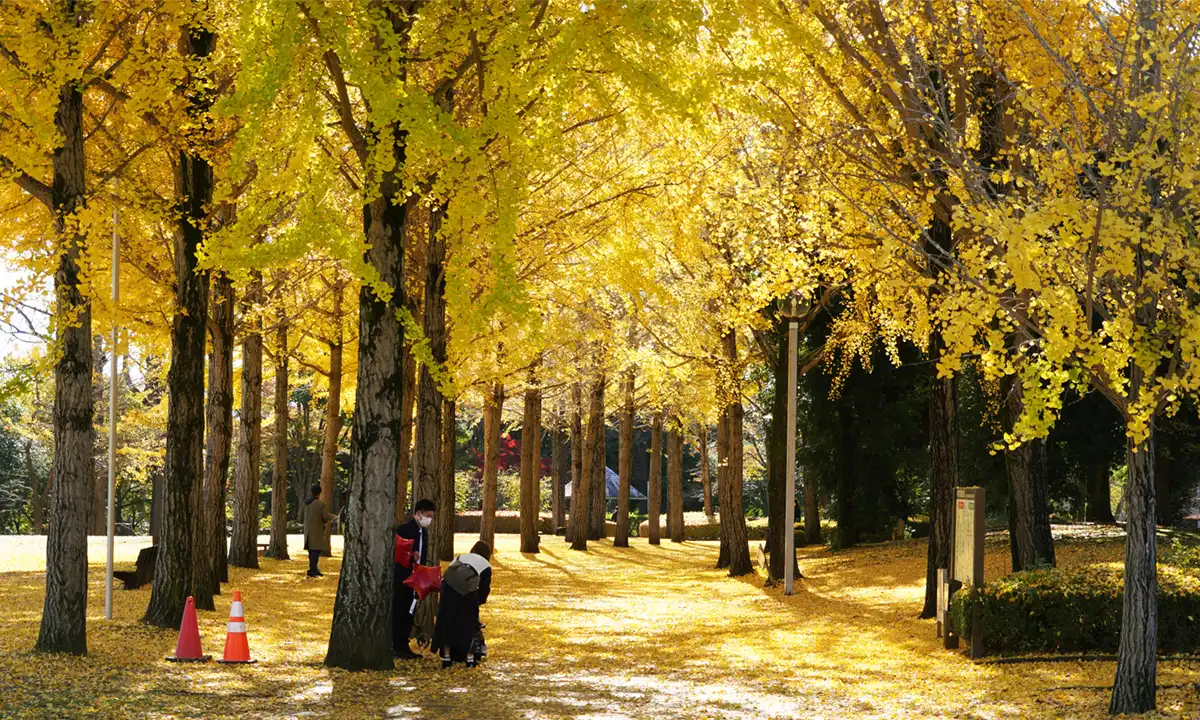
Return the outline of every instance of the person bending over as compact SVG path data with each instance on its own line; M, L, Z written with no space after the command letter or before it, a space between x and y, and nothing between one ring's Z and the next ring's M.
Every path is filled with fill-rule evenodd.
M423 498L415 503L412 518L394 529L396 537L412 541L411 553L407 563L394 562L393 623L393 656L398 659L415 659L421 656L410 649L410 639L416 602L414 589L402 583L411 575L414 563L430 566L429 529L438 506L432 501Z
M461 661L472 667L478 660L482 646L476 644L476 638L480 636L480 606L486 602L491 590L492 572L490 561L491 549L487 543L478 541L469 553L459 556L447 569L441 583L439 605L431 646L435 651L440 650L444 668Z
M308 577L324 576L317 566L322 553L330 553L329 524L332 517L325 507L324 503L320 500L321 488L320 484L313 484L311 488L311 496L305 500L304 517L304 547L309 553L309 562Z

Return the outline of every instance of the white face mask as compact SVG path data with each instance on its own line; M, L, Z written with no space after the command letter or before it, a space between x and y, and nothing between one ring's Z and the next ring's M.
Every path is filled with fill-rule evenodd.
M421 528L427 528L431 525L432 521L432 517L427 515L419 515L415 517L418 524Z

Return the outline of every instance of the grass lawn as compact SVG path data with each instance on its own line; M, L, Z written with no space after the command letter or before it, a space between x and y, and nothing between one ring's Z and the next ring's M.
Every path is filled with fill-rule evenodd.
M613 549L610 540L592 544L589 554L571 552L561 538L544 537L540 555L520 555L516 536L499 536L493 595L483 614L488 627L489 662L477 670L442 671L432 657L383 673L350 673L323 668L341 550L335 537L335 558L323 562L326 578L305 580L299 537L291 537L292 561L263 560L260 571L235 570L216 611L199 613L205 652L220 657L232 588L243 592L252 655L260 661L253 666L175 665L162 660L173 651L177 634L140 625L150 590L115 591L115 620L103 620L103 538L90 542L89 652L84 658L33 655L42 605L44 538L0 537L0 677L4 678L0 718L424 718L625 720L631 718L963 718L1103 717L1115 666L1111 662L977 663L939 647L932 621L917 620L923 594L925 541L905 541L832 553L824 548L801 548L802 580L792 598L763 587L759 576L735 580L714 569L717 544L703 541L652 547L636 538L629 549ZM1200 661L1160 663L1160 716L1200 717ZM1067 532L1057 548L1061 565L1121 558L1122 544L1111 533ZM987 575L992 578L1008 572L1008 548L1001 536L988 541ZM129 567L147 538L119 538L117 560ZM459 536L464 551L473 538Z

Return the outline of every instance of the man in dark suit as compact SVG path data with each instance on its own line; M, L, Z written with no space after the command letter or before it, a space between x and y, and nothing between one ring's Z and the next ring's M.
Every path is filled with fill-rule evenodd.
M412 651L409 643L416 603L415 593L412 588L402 583L411 575L413 564L417 563L428 566L432 564L428 529L432 523L437 507L432 500L422 499L415 503L412 518L395 529L395 535L412 541L412 554L408 565L394 564L393 621L393 654L396 659L418 659L420 655Z

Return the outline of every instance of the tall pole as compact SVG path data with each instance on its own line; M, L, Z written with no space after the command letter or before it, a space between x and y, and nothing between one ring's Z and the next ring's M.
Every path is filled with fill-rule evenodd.
M795 555L795 494L796 412L797 358L798 325L794 313L789 319L788 341L787 426L785 517L784 530L784 567L785 595L793 594Z
M112 259L112 341L110 351L110 389L107 502L106 582L105 593L105 618L111 621L112 615L115 520L115 465L116 443L117 351L118 329L116 314L119 297L119 234L118 229L119 213L114 203L113 214Z

